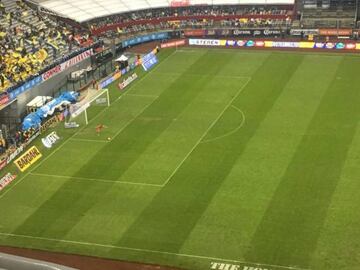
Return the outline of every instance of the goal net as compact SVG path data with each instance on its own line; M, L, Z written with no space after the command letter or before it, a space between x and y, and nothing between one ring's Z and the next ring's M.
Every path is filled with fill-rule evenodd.
M108 89L97 90L89 88L80 95L80 101L77 103L70 106L68 114L66 118L65 125L66 128L74 128L86 125L97 115L103 110L110 105L109 93Z

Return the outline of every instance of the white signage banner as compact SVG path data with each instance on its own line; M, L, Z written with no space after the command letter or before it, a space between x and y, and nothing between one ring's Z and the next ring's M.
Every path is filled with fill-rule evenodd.
M53 132L51 133L47 136L46 137L41 139L41 140L43 144L46 148L52 148L53 144L55 144L60 138L57 134L56 132Z
M45 81L51 78L61 72L77 64L90 57L94 54L92 49L91 49L82 53L55 67L49 70L42 74L42 78L44 82Z
M202 46L221 46L221 44L220 40L210 39L189 39L189 45Z

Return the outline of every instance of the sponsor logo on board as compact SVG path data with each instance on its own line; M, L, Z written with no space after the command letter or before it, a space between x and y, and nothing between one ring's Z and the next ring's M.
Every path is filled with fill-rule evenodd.
M15 180L17 176L10 173L8 173L0 179L0 191L2 190L12 182Z
M135 73L134 73L122 82L119 85L119 87L122 91L125 88L138 78L138 75Z
M266 266L260 266L258 265L252 266L240 264L235 264L220 262L211 262L210 265L210 269L213 270L273 270L273 268L270 268Z
M42 155L38 149L37 150L36 146L33 146L21 156L16 160L14 162L15 164L21 172L24 172L26 170L37 161L42 157Z
M60 138L55 131L54 131L44 138L41 139L42 142L45 147L50 149L59 139L60 141Z

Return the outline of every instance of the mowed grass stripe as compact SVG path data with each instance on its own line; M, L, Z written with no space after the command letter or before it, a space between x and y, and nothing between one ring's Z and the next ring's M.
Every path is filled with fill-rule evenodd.
M144 211L133 225L119 241L117 245L173 252L178 252L219 188L239 156L263 119L271 108L299 64L303 60L301 55L283 56L280 62L276 60L279 56L268 58L252 77L253 78L234 103L238 106L243 104L249 113L253 123L244 126L241 132L242 136L230 136L225 140L219 141L209 144L200 144L183 164L168 184L157 194L152 202ZM274 76L269 70L276 70L281 76ZM121 256L118 251L114 250L114 256ZM209 68L213 63L208 63Z
M251 249L245 259L264 263L300 266L304 268L308 267L326 216L335 189L339 180L342 168L347 156L348 150L354 136L356 127L360 114L360 93L356 85L360 83L359 71L360 63L356 58L345 57L333 79L332 84L324 96L295 154L284 175L252 240Z
M51 149L51 153L45 153L44 155L44 150L49 151L50 150L45 148L39 139L35 140L34 144L43 152L44 158L36 165L30 170L30 172L36 170L38 167L40 165L46 161L48 161L50 157L60 149L64 147L70 140L73 137L79 132L79 130L67 129L62 126L58 126L56 129L62 137L61 142L57 144ZM28 176L29 170L27 172L18 174L17 180L0 195L0 199L1 199L18 185ZM109 93L111 102L115 103L119 100L121 95L120 91L113 91L118 89L116 84L120 80L116 80L112 85L109 85ZM173 49L169 49L159 54L159 58L162 64L163 63L172 56L175 51ZM96 109L95 111L99 113L94 117L89 117L89 124L96 120L99 115L100 117L102 113L106 112L109 107L104 107L100 112ZM146 73L140 69L136 69L142 77L142 79L151 72L155 69L161 65L159 65L147 73ZM15 169L15 164L8 166L7 170Z
M18 185L16 189L1 199L0 216L0 232L8 232L12 231L17 224L22 224L26 219L29 216L37 210L41 206L43 202L50 198L53 193L62 185L62 182L52 180L47 178L44 182L41 183L37 182L37 184L32 181L33 177L30 175L28 175L25 180ZM5 242L1 241L2 246L6 244ZM11 242L10 238L8 242Z
M216 256L224 258L244 260L245 255L250 245L251 240L281 179L294 155L310 122L331 82L327 80L336 74L338 65L341 61L342 57L305 56L274 105L249 142L210 204L208 208L199 221L181 250L184 253L205 254L209 256ZM224 117L212 135L218 135L232 120ZM208 238L217 245L208 245ZM241 130L237 136L242 136Z
M345 164L338 184L328 211L326 220L317 243L317 247L312 257L310 265L311 269L350 269L355 270L360 268L360 201L359 192L360 188L360 123L358 119L357 132L349 150Z
M67 199L72 199L74 194L83 194L83 202L97 200L102 202L94 209L93 207L90 212L80 216L84 219L84 224L74 226L71 231L68 239L66 234L57 240L66 239L81 241L90 241L95 243L108 244L112 244L114 237L114 232L119 233L127 228L142 210L151 200L156 193L152 187L116 184L106 193L96 193L92 192L82 193L84 181L72 181L73 184L63 193L65 205ZM34 185L38 186L32 194L32 197L27 197L10 200L6 198L6 202L13 202L13 205L9 205L9 210L18 215L16 219L8 213L4 216L11 216L7 219L1 221L1 232L10 231L13 226L12 222L19 222L25 219L27 215L38 208L44 199L50 197L66 179L60 179L30 175L28 180L19 186L18 190L24 193L29 193L29 190L34 189ZM25 246L29 248L36 248L57 251L77 252L78 246L74 246L75 250L65 246L58 247L62 245L56 241L38 241L31 238L38 232L35 230L23 232L29 237L24 239L20 239L11 237L5 237L0 240L2 245L6 245ZM69 208L67 218L55 223L51 224L47 230L53 232L58 232L61 236L69 221L70 223L72 218L77 218ZM94 186L110 185L112 183L99 183L95 182L87 184ZM53 211L63 211L62 205L58 205ZM44 232L45 238L51 237ZM77 207L76 203L73 207Z
M241 92L243 88L250 79L248 78L228 78L224 80L220 77L214 75L211 79L207 81L206 90L200 92L184 109L160 135L158 136L126 171L121 177L120 181L149 183L158 184L165 184L191 150L216 120L232 99ZM188 75L189 80L193 80L193 75ZM222 87L226 88L226 91L219 91ZM152 121L161 121L161 119L155 119Z
M140 115L121 133L115 138L111 144L105 146L93 159L77 172L76 176L97 178L100 177L117 180L123 175L140 156L173 122L176 119L183 113L187 106L193 102L201 93L207 91L207 85L211 82L213 77L221 67L227 63L231 57L204 55L192 64L184 74L176 79L160 96L157 100ZM209 74L205 76L191 76L196 70L203 69L208 65L209 57L214 64L209 70ZM99 170L99 164L106 164L106 170ZM115 159L113 155L114 149L118 149Z
M125 129L110 143L101 148L90 160L73 175L76 177L112 179L118 179L130 166L147 147L153 141L161 134L184 109L200 92L205 90L207 83L216 72L232 57L214 56L210 55L210 61L217 63L210 67L208 76L194 76L192 81L188 80L188 75L183 78L179 77L176 81L163 92L161 96ZM106 194L112 187L112 185L86 185L82 184L82 190L73 188L78 184L70 180L64 183L51 198L46 201L22 224L12 233L17 234L28 234L32 231L34 236L53 237L63 238L100 199L98 194ZM199 69L203 69L208 66L209 56L205 55L192 64L186 73L186 75L191 73ZM51 230L52 225L58 223L62 223L61 230ZM155 122L143 120L145 118L159 118L160 116L164 120ZM89 194L94 194L93 200L88 200ZM67 190L78 190L70 194ZM114 157L115 148L118 151Z
M296 248L295 254L301 253L309 247L310 261L305 268L316 269L358 269L360 261L358 199L357 195L359 174L359 130L349 143L348 150L341 149L340 153L346 161L341 167L337 184L330 179L331 186L336 186L334 195L316 193L315 187L328 189L326 181L321 184L295 181L291 184L284 180L286 165L298 155L297 146L304 146L303 134L323 139L310 121L319 118L314 112L326 114L325 110L316 110L325 89L336 80L342 80L344 76L324 76L324 72L337 68L339 57L352 58L356 62L346 61L350 69L358 69L357 58L340 55L318 55L300 54L304 59L298 59L297 69L286 62L294 60L295 53L269 53L273 65L267 64L269 76L255 76L256 66L264 65L263 59L238 57L237 51L215 52L220 55L230 54L231 58L220 71L209 78L212 83L222 75L245 76L253 76L252 80L265 80L255 98L248 93L254 89L247 88L234 105L246 113L246 123L242 128L216 142L199 144L169 184L169 196L157 194L158 189L131 185L100 183L95 185L110 185L109 190L97 187L87 188L88 183L69 184L54 201L53 194L64 186L67 179L55 179L25 174L26 179L19 175L20 180L0 194L0 218L1 244L52 250L57 251L176 266L180 268L209 270L211 260L237 263L243 262L242 268L264 262L261 268L278 269L272 263L276 249ZM61 162L59 174L66 172L70 177L99 151L88 142L66 141L76 131L59 128L58 132L63 138L52 150L44 149L40 141L36 143L45 158L36 165L48 163L43 168L51 174L56 162L52 163L46 157L60 146L62 151L73 147L85 153L62 152L59 158L69 162ZM167 89L168 81L162 80L159 87L155 85L157 76L164 79L164 73L170 65L175 73L180 73L198 54L177 52L176 62L180 59L183 66L177 71L175 62L168 63L160 73L152 71L150 78L134 85L139 95L148 94L157 96ZM302 214L301 201L291 201L291 197L315 201L306 204L304 210L309 209L309 205L316 206L326 197L331 201L321 222L315 224L321 228L319 234L312 232L303 245L301 241L306 230L310 230L311 214ZM208 139L220 136L239 124L239 116L232 110L227 110L208 135ZM261 236L261 226L277 227L281 222L285 222L283 231L271 228L269 234L262 234L271 247L264 260L260 254L249 259L257 250L247 252ZM286 189L290 194L280 202L306 218L293 225L293 213L281 204L278 212L267 211L267 207L279 206L271 197L279 193L278 183L287 185ZM292 85L294 76L299 76L299 70L310 57L320 58L308 71L314 73L314 77L304 75L304 82L301 87ZM310 160L318 163L312 167L304 161L303 168L305 177L309 174L307 169L315 171L317 167L332 166L336 150L330 150L329 161L324 158L325 154L319 154L320 158ZM326 119L334 117L338 124L337 112L350 111L344 103L352 107L360 103L355 94L346 100L337 93L343 105L334 107ZM11 234L40 207L42 212L37 220L33 217L31 221L33 228L24 231L25 236ZM209 83L206 88L186 105L179 115L190 114L189 105L195 105L197 100L210 98ZM173 128L168 127L148 145L142 155L163 136L170 140L166 133ZM349 129L350 122L359 124L359 114L350 112L348 116L356 119L346 122L344 129ZM308 189L313 196L292 196L297 189ZM357 79L346 79L349 85L341 88L345 91L360 84ZM336 137L334 129L331 141L336 141L334 148L338 149L338 141L343 141L343 130ZM189 126L200 123L198 113L195 119L189 116ZM277 259L282 264L297 264L293 257L288 260ZM190 79L195 74L206 74L206 70L185 74ZM289 82L280 83L275 76L285 76ZM283 95L293 87L293 94L284 99ZM302 90L308 85L306 98L301 96ZM119 151L117 147L111 150L115 159ZM279 110L279 103L286 104L287 110ZM230 84L226 83L219 90L227 91ZM56 215L60 215L56 222L47 222ZM76 156L84 161L71 164ZM304 149L310 154L310 146L317 146L314 142ZM106 170L107 164L98 166L98 170ZM291 242L287 247L281 247L289 238ZM269 216L269 212L274 214L274 224ZM230 214L238 215L232 219L225 216ZM293 235L285 230L293 227ZM255 244L259 248L267 245L263 243ZM269 219L265 223L262 219L265 214ZM49 207L42 206L48 198ZM112 97L120 93L115 88ZM298 107L304 104L304 114ZM252 121L261 122L256 128ZM316 101L311 100L311 89ZM308 238L318 235L318 240ZM284 70L277 67L286 64ZM247 195L251 196L251 200L245 200ZM247 70L248 61L253 61ZM9 171L16 171L11 165ZM224 230L227 237L221 237ZM320 73L321 78L313 78ZM43 221L50 226L42 226ZM154 238L158 242L151 245ZM155 176L148 174L150 180ZM320 148L325 148L320 141ZM206 51L200 51L203 56ZM355 71L350 75L355 77ZM326 204L320 203L320 208Z

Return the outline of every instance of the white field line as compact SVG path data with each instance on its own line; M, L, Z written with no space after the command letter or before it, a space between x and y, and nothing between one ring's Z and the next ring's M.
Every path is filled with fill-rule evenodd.
M227 53L248 54L253 54L270 53L293 54L300 54L312 56L313 55L328 56L332 57L333 56L338 56L343 54L341 52L331 51L322 51L320 50L316 52L317 51L305 51L307 50L300 51L288 50L290 51L284 50L278 50L275 48L269 48L266 50L247 50L246 48L226 47L219 48L217 47L200 47L192 46L191 49L184 48L182 49L178 49L179 52L200 52L204 50L211 52L220 53ZM359 58L360 56L358 53L346 53L347 57Z
M172 173L167 179L163 185L164 186L166 186L172 178L180 168L187 159L201 142L205 137L208 133L215 125L220 119L228 108L230 107L233 102L240 94L245 88L251 80L251 77L247 77L247 81L239 90L235 96L231 99L227 105L219 115L212 123L204 133L199 139L188 153L184 158L178 165Z
M183 52L194 53L198 53L202 51L198 50L186 49L177 49L177 52Z
M58 151L80 131L84 128L84 127L80 129L68 138L57 148L47 156L43 159L34 167L25 174L17 181L11 186L2 194L1 193L0 199L2 199L6 194L12 190L26 178L30 173L34 171L47 160ZM92 120L96 119L96 117L92 119Z
M144 95L132 94L130 95L136 96L140 96L145 97L143 96L149 97L153 97L154 99L151 103L144 107L142 111L139 113L123 127L117 132L115 134L111 139L110 141L114 140L123 130L127 127L139 116L150 106L156 101L159 96ZM136 82L137 83L141 82L146 76L147 75L156 70L160 65L161 64L159 64L152 69ZM116 101L120 99L124 96L128 95L130 96L129 92L129 88L128 89L123 95L119 96L119 97ZM174 51L164 59L161 63L164 63L167 59L168 61L169 57L173 55L176 51ZM133 87L135 84L133 84L129 87Z
M180 73L174 72L156 72L156 75L173 75L190 76L207 76L207 74L196 74L198 73L185 74L178 72ZM227 78L242 79L247 79L250 77L248 76L227 75L220 75L216 74L218 75L213 75L213 77Z
M25 174L12 185L5 190L0 196L0 200L1 199L8 193L12 190L26 178L30 173L34 171L60 149L69 141L76 136L79 132L83 130L86 126L83 127L77 131L62 143L62 144L46 157L43 159L34 167ZM139 82L145 78L143 77L145 77L152 72L172 56L176 51L174 51L170 54L162 61L155 67L138 80L137 82ZM96 119L111 107L110 105L110 107L106 107L104 110L99 113L92 119L88 122L90 123ZM121 99L121 97L128 93L131 88L136 84L136 82L130 86L125 94L119 96L112 104L116 103L117 101Z
M30 175L46 177L57 178L68 179L72 179L81 181L98 182L106 183L119 184L133 185L144 186L158 187L162 187L162 185L145 183L135 182L122 181L108 180L109 179L92 178L78 177L72 176L54 175L50 174L34 173L30 173Z
M162 251L152 250L146 249L125 247L112 245L87 242L60 239L41 237L32 236L17 234L0 232L0 236L20 238L38 240L52 242L63 243L67 244L98 247L110 249L115 249L131 251L146 253L154 254L169 255L178 257L193 258L198 259L209 260L219 262L228 262L244 264L262 266L278 268L296 270L310 270L308 269L291 266L287 266L267 264L257 263L237 260L229 259L225 259L221 258L204 256L187 254Z
M242 115L242 121L238 127L231 131L223 135L216 137L212 139L206 140L204 140L200 143L208 143L216 141L226 137L230 136L235 133L243 127L246 121L246 117L242 110L241 110L237 107L233 105L231 107L235 109L237 111Z
M155 98L154 100L147 105L137 114L129 121L120 129L117 131L111 139L110 141L114 140L117 136L133 122L149 107L159 98Z
M159 96L154 95L140 94L127 94L127 96L140 97L147 97L154 98L158 98Z
M236 52L238 54L247 54L262 53L260 52L266 53L266 51L258 51L260 50L255 51L251 51L243 49L227 47L221 48L211 47L213 48L195 47L193 45L192 49L182 48L184 49L178 49L179 52L186 52L197 53L201 52L205 50L208 52L221 53L232 53Z
M109 141L105 140L97 140L87 139L75 138L70 139L73 141L85 142L89 142L102 143L108 143L111 141L107 140Z
M124 96L129 95L129 91L134 88L134 86L140 83L148 75L155 71L159 67L165 62L169 59L170 59L170 57L174 55L176 51L174 51L166 57L157 65L138 80L137 80L126 89L125 90L124 94L120 95L113 103L117 101L123 97Z

